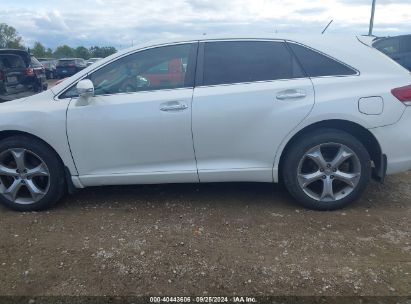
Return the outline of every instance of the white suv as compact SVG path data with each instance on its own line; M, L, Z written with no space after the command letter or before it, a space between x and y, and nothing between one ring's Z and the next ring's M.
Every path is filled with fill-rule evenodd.
M0 105L0 201L10 208L23 211L44 209L56 203L66 191L89 186L127 184L216 182L283 182L293 197L304 206L319 210L329 210L343 207L357 198L364 190L371 176L383 181L385 175L411 169L411 76L409 72L380 52L362 43L355 37L349 38L324 36L316 37L202 37L198 39L142 45L117 53L96 63L41 94Z

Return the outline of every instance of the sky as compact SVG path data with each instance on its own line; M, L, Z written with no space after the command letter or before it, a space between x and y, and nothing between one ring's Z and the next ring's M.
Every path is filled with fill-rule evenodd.
M368 33L372 0L150 0L33 0L0 0L0 21L16 28L27 46L32 46L37 40L47 47L54 48L59 45L67 44L73 47L81 45L88 47L95 45L102 46L114 46L119 49L143 42L165 38L181 38L192 35L228 33L256 33L260 34L285 33L320 33L330 20L334 20L326 33L352 34L359 35ZM375 36L383 36L411 33L411 0L377 0L374 31Z

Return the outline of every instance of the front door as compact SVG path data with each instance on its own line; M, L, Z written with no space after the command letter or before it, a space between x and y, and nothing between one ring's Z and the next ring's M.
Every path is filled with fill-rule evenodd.
M71 150L81 181L85 185L183 182L197 182L198 178L192 139L191 124L191 111L197 43L158 47L141 51L118 59L97 70L88 76L95 86L95 94L85 106L78 102L77 97L71 100L67 115L67 132ZM170 61L180 63L180 78L175 76L176 71L168 69ZM162 81L155 81L161 76ZM157 69L162 66L167 68Z

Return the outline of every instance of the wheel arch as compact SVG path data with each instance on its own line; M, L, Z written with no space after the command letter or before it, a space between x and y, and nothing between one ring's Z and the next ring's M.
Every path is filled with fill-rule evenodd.
M282 177L283 163L288 151L298 139L315 130L323 128L335 129L346 132L353 136L362 143L367 150L373 163L373 178L383 181L385 176L386 164L386 157L383 155L381 147L374 135L366 128L352 121L333 119L331 120L325 120L317 122L307 126L300 130L290 138L281 152L278 163L278 181L281 181Z
M27 132L14 130L2 130L4 131L0 131L0 141L10 137L17 136L19 135L28 137L33 138L40 141L49 147L55 154L56 155L63 166L66 167L63 160L62 159L58 152L47 142L41 138L37 136Z

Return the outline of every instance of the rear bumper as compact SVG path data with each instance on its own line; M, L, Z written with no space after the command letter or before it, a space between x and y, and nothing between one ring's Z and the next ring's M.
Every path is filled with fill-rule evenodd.
M382 151L387 157L387 175L411 170L411 107L407 107L404 112L401 118L397 123L388 126L370 129L380 144Z

